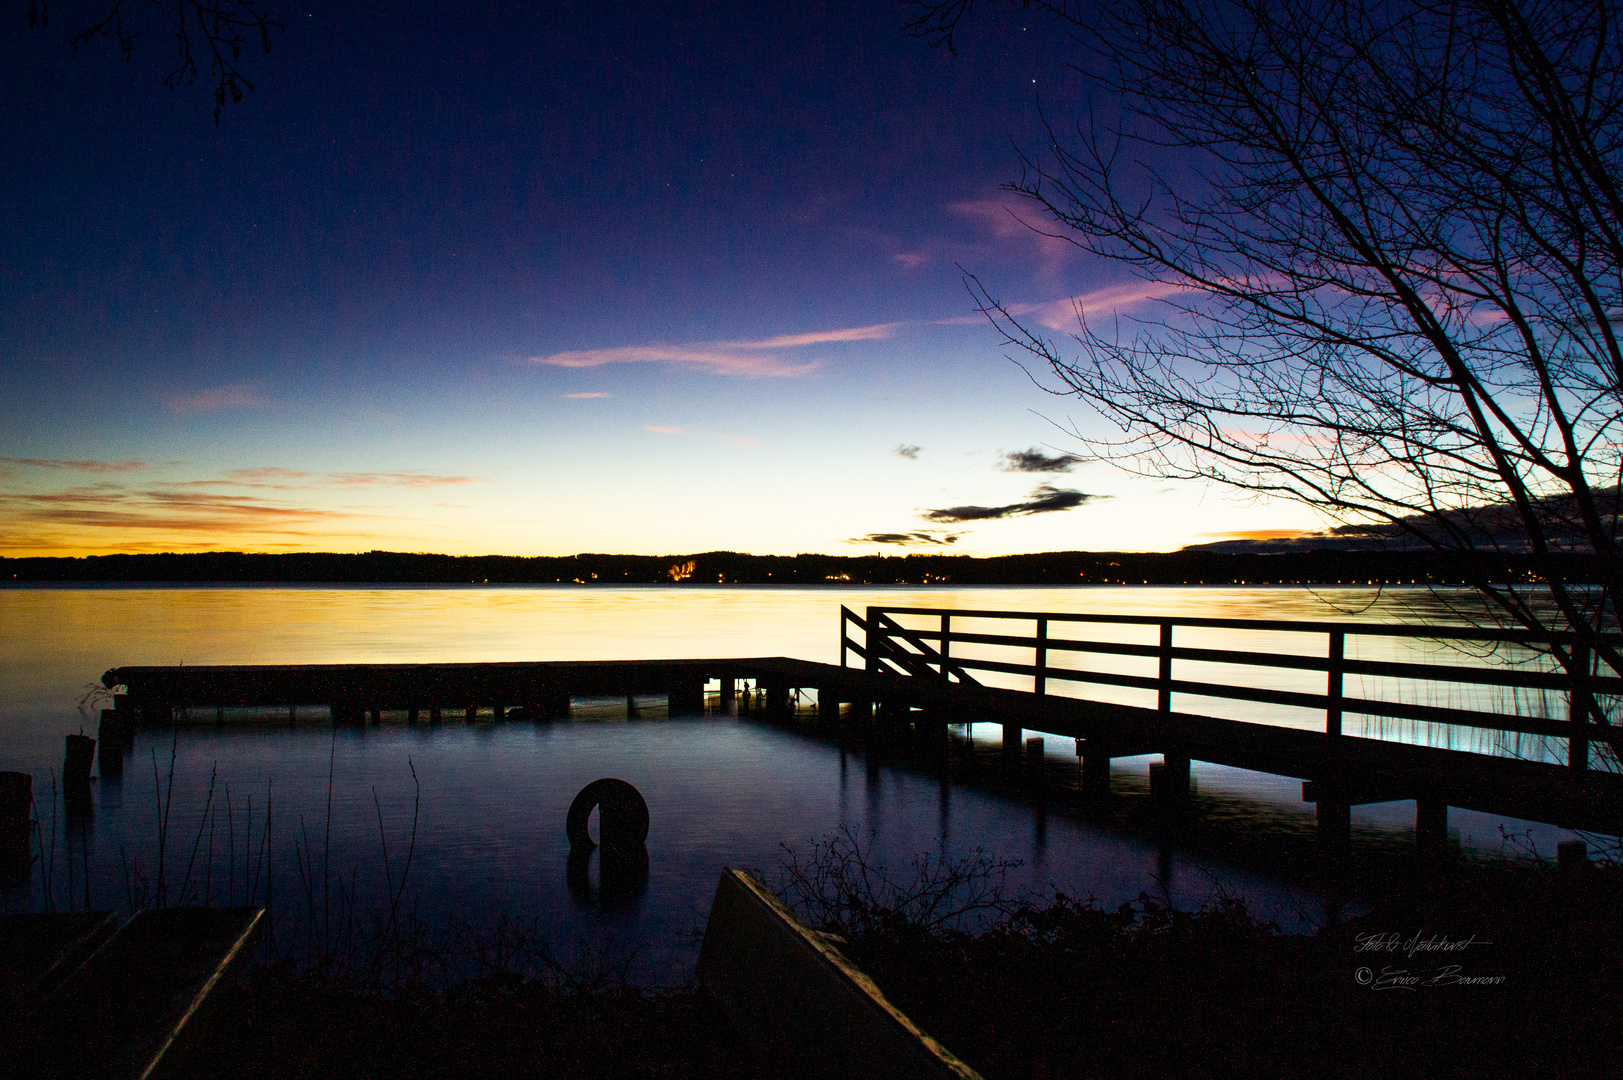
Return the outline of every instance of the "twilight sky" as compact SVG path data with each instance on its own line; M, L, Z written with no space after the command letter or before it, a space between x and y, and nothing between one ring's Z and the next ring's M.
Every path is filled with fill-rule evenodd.
M1041 150L1039 104L1061 128L1083 107L1062 37L1018 10L977 11L955 57L907 35L900 4L362 3L274 10L284 25L269 55L246 58L257 88L215 126L205 86L163 88L173 45L152 21L126 64L109 41L69 54L67 39L98 4L53 3L49 29L29 32L20 6L0 44L0 196L0 554L178 550L396 550L515 554L950 550L985 555L1060 549L1155 549L1316 525L1300 508L1232 502L1220 491L1134 479L1107 466L1072 463L1065 427L1098 424L1084 404L1044 393L1007 356L962 284L969 270L1014 310L1062 335L1077 297L1095 318L1153 303L1123 271L1020 224L1042 220L999 187L1019 174L1018 148Z

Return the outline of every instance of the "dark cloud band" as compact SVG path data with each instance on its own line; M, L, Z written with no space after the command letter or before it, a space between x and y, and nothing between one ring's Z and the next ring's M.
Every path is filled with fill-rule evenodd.
M1047 455L1038 448L1034 447L1029 449L1004 453L1000 468L1006 472L1029 473L1056 473L1069 472L1071 468L1082 460L1080 456L1072 454Z
M998 506L983 506L969 505L929 510L922 515L928 521L944 524L972 521L993 520L1073 509L1102 498L1071 489L1058 489L1047 483L1038 486L1025 501Z

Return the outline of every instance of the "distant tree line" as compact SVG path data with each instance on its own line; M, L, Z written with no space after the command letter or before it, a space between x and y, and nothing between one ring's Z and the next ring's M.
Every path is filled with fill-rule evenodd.
M524 583L634 584L931 585L1220 584L1465 584L1480 579L1482 562L1458 563L1435 552L1368 552L1325 550L1270 554L1187 551L1165 553L1053 552L986 558L932 554L845 556L814 554L763 556L721 551L687 555L583 554L559 557L463 556L387 552L259 554L228 552L177 554L125 554L71 558L0 558L0 580L15 582L206 582L519 584ZM1489 570L1505 584L1551 582L1574 584L1594 581L1600 568L1588 554L1527 555L1505 554Z

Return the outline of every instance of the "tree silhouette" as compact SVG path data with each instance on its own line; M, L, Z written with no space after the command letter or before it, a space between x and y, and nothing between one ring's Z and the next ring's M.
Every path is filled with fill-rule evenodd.
M1428 548L1468 566L1490 552L1592 553L1598 585L1531 590L1476 580L1500 613L1527 629L1577 632L1552 650L1569 672L1589 674L1596 659L1623 672L1615 640L1623 583L1618 537L1623 442L1623 53L1616 2L1283 0L1130 0L1119 4L1040 3L1086 50L1079 69L1120 115L1094 111L1071 132L1055 130L1012 189L1042 208L1054 233L1133 269L1164 297L1152 315L1103 321L1082 311L1066 347L1020 321L972 278L970 284L1008 342L1037 357L1053 391L1079 396L1116 425L1119 437L1079 437L1094 455L1157 477L1204 480L1311 505L1369 543ZM974 0L917 4L915 30L948 47Z
M175 65L162 80L168 88L195 84L204 74L213 84L214 119L217 124L226 103L239 104L254 85L242 66L243 51L255 41L264 52L270 52L272 30L282 30L263 0L145 0L127 5L125 0L112 0L97 9L101 16L94 23L81 23L69 41L74 52L102 38L112 38L128 61L148 27L161 27L175 44ZM31 28L43 29L50 24L50 0L30 0L27 17Z

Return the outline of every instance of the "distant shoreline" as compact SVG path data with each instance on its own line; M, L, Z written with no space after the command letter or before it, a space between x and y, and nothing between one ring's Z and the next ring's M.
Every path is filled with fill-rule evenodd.
M1074 585L1078 584L1345 585L1467 585L1482 582L1533 584L1550 579L1573 583L1599 580L1592 555L1480 555L1322 550L1263 553L1187 549L1165 553L1052 552L985 558L939 554L844 556L815 554L760 556L725 551L680 555L462 556L384 552L259 554L252 553L126 554L79 557L0 558L0 581L7 584L89 582L347 584L748 584L771 585Z

